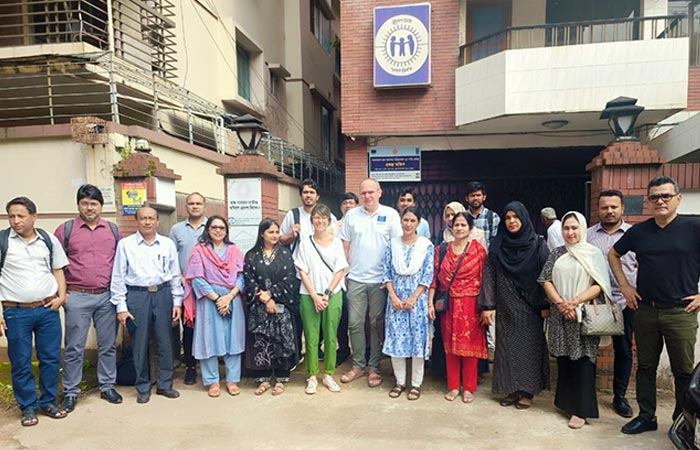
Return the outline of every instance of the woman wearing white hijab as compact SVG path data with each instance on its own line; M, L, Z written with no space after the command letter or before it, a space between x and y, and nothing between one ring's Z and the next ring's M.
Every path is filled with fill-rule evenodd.
M387 305L385 321L385 338L382 351L391 357L396 383L388 395L393 398L398 398L406 388L406 359L412 358L411 388L407 396L409 400L417 400L420 396L424 372L424 362L429 356L430 332L430 319L436 315L432 306L428 304L427 291L432 281L434 267L433 258L434 252L432 243L427 238L416 235L416 230L420 221L420 215L414 207L409 207L400 212L403 236L394 238L385 253L384 266L384 278L389 298Z
M437 235L435 243L436 246L444 242L448 243L454 241L455 237L451 228L452 219L457 213L466 212L465 208L460 202L454 201L446 205L443 212L443 218L446 225L442 232ZM474 239L481 243L484 248L488 250L483 230L482 230L473 226L470 232L469 239Z
M598 409L596 395L596 358L601 337L580 335L581 304L598 297L601 293L610 298L611 291L609 275L604 256L598 248L588 243L586 239L587 225L584 216L577 212L567 212L562 219L562 229L565 242L565 246L555 249L550 255L542 271L538 280L543 286L548 299L554 306L551 313L548 338L550 353L557 358L558 370L558 379L554 405L570 414L569 428L578 429L584 426L587 418L598 418Z

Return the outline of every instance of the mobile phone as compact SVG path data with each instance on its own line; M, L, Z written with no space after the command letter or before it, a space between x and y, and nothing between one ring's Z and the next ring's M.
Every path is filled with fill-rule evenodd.
M132 335L136 332L137 326L134 319L133 319L129 317L129 318L126 319L126 327L130 335Z
M275 306L277 315L278 314L280 314L284 313L285 307L283 304L276 304Z

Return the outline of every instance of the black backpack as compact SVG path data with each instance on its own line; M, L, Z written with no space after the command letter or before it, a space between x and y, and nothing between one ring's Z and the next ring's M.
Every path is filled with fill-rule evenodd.
M296 225L300 224L300 212L298 207L292 209L293 216L294 222L293 224ZM289 244L289 245L290 250L293 254L295 250L299 243L300 238L298 234L293 241Z
M5 260L8 249L9 243L10 228L0 230L0 275L4 264ZM53 262L53 243L49 234L49 233L42 229L36 227L36 231L42 240L45 244L49 251L50 269Z
M74 219L64 222L64 237L62 245L67 255L68 249L69 241L72 231L73 227ZM119 231L117 225L111 222L107 222L109 225L112 232L114 236L115 242L115 250L117 244L119 240Z

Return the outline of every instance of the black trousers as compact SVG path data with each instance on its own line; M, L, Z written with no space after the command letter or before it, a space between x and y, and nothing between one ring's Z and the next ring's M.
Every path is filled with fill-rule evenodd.
M583 418L598 418L599 414L596 393L596 366L589 358L583 357L577 360L572 360L567 357L557 357L558 374L557 387L555 397L555 406L573 415Z
M633 354L632 347L633 327L634 311L628 307L623 310L624 334L620 336L613 336L614 358L614 369L613 392L615 397L625 397L633 365Z

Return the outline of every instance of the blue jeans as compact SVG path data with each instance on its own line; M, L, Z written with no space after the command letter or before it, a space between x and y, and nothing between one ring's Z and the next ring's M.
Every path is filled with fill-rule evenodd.
M5 307L3 315L7 326L8 355L11 365L11 372L14 395L21 410L34 409L55 403L58 387L59 371L61 356L61 340L62 332L59 312L44 307L32 308ZM36 383L32 368L32 334L36 343L36 352L39 362L39 384L41 397L37 399Z

